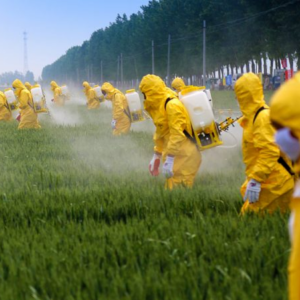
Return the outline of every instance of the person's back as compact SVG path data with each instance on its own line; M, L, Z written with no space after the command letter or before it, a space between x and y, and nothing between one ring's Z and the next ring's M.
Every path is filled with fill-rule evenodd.
M100 105L100 103L97 97L95 90L91 87L89 83L85 81L84 83L83 81L84 92L86 96L87 102L87 106L89 110L96 109L98 109Z
M126 134L129 132L131 125L130 113L128 108L128 104L127 100L125 96L122 92L115 88L110 83L106 82L101 87L102 92L106 99L112 101L112 121L111 123L113 131L113 135L119 135Z
M53 102L58 106L64 106L65 102L65 100L62 94L62 90L61 89L55 81L51 81L50 86L51 84L51 89L53 93Z
M13 87L16 91L15 92L20 104L19 103L20 113L20 122L18 128L18 129L35 128L40 128L37 115L35 111L31 94L23 84L20 80L16 79L13 83Z
M152 176L157 176L159 172L158 166L154 167L154 162L160 160L161 155L164 161L163 172L167 178L166 186L170 189L177 186L181 185L189 187L193 186L194 180L201 163L201 155L196 145L189 139L193 134L190 119L184 106L174 93L167 88L160 77L153 75L146 75L142 80L140 84L140 90L145 96L144 106L146 110L151 116L156 127L154 138L155 147L154 148L154 155L150 163L149 169Z
M300 172L300 92L300 73L297 73L294 77L282 85L276 93L272 97L270 105L270 116L272 123L277 130L276 137L276 141L282 150L288 155L295 165L295 170L299 176ZM295 187L294 193L291 202L291 214L289 223L290 237L292 244L292 248L289 261L288 273L289 285L289 300L300 300L300 214L300 181L298 177Z
M1 91L0 92L0 121L8 121L12 119L12 114L9 108L5 94Z
M241 191L245 202L241 212L252 211L257 212L265 210L271 213L277 209L279 209L283 212L288 209L290 199L294 183L294 179L291 170L291 163L281 152L276 144L273 136L275 131L270 122L269 117L269 110L264 100L263 91L259 78L254 73L247 73L238 79L235 86L235 91L243 116L240 122L243 129L243 139L242 146L243 158L246 168L246 173L247 179L242 186Z

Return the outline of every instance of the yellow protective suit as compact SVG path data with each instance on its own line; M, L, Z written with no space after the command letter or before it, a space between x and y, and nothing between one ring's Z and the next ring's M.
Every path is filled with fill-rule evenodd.
M176 77L172 82L171 87L172 85L172 88L176 90L177 93L180 93L182 89L186 86L182 78Z
M61 89L55 81L51 81L50 86L51 84L51 89L53 93L54 98L53 100L56 105L60 106L64 106L65 102L65 99L63 95L62 96L62 91Z
M34 107L32 98L31 94L24 85L19 79L16 79L13 83L12 85L15 90L15 94L19 101L19 106L21 118L18 128L18 129L33 128L41 128L41 127L38 122L38 118L36 112L34 111Z
M88 82L84 81L86 82L83 82L84 92L86 96L87 102L87 106L89 110L93 109L97 109L100 107L100 103L96 96L96 93L94 89L90 86Z
M278 126L290 128L294 136L297 137L300 143L300 71L290 80L283 84L280 88L274 95L271 100L270 109L270 115L272 122ZM293 229L292 240L292 251L290 256L288 272L289 272L289 300L300 300L300 191L300 180L298 179L296 186L294 195L291 204L292 215L294 215L294 224L291 224ZM295 171L300 174L300 158L295 164Z
M113 110L112 117L116 122L116 127L113 131L113 135L118 136L118 135L127 134L129 131L131 126L131 122L129 113L128 104L127 100L124 94L113 86L113 85L107 82L102 85L101 90L106 94L105 97L107 100L112 101L112 106Z
M192 128L190 119L184 106L174 94L174 92L170 91L160 77L153 75L148 75L142 78L140 85L140 89L146 98L144 103L144 107L151 117L156 127L154 138L155 147L154 151L163 154L163 160L165 160L166 156L170 155L175 157L173 170L174 176L166 181L166 187L170 189L177 186L182 185L192 187L196 175L201 163L201 153L193 142L188 139L184 132L185 131L192 137ZM167 99L172 99L166 104Z
M246 174L247 178L241 188L242 197L244 197L249 179L253 179L261 183L261 190L259 200L251 205L247 199L242 208L242 213L249 211L259 212L264 211L271 213L278 208L283 212L287 210L294 185L294 179L278 160L282 155L285 162L291 166L291 162L281 153L278 147L275 143L274 137L275 131L271 124L269 117L269 109L265 103L262 86L258 77L252 73L247 73L238 79L235 85L235 93L244 117L239 121L243 129L243 139L242 144L243 158L246 168ZM255 120L255 115L262 106L266 108L259 113Z
M0 121L10 121L12 118L12 114L9 108L9 106L7 102L7 100L4 93L1 90L0 93Z
M25 87L29 90L27 91L31 91L32 87L32 86L29 82L25 82L24 86L25 84Z

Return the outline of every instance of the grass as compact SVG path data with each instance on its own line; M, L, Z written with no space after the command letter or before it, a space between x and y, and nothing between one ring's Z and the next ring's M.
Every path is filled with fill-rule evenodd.
M78 119L73 126L58 125L46 116L41 121L43 128L38 131L16 131L17 123L1 124L0 163L2 177L0 187L0 298L5 300L28 299L139 299L227 299L287 299L286 287L287 283L286 271L289 252L289 244L286 227L287 216L278 215L262 217L251 215L242 218L239 214L242 201L239 191L244 176L240 148L230 149L213 149L203 154L203 164L197 177L194 188L190 190L181 189L171 192L163 190L163 178L150 178L147 169L152 153L151 125L145 122L143 131L138 131L138 126L126 137L112 138L110 126L110 111L102 107L100 112L87 111L84 106L70 105L65 108L64 119L74 116ZM220 108L227 108L233 93L214 93L215 104Z

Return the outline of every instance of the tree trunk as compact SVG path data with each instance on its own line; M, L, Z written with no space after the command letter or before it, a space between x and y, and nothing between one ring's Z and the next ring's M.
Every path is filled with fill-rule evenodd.
M274 59L273 58L271 59L270 72L271 76L273 76L274 63Z
M263 72L264 74L268 74L267 65L267 59L265 55L263 57L264 71Z
M256 73L256 68L254 60L252 60L252 72L255 73Z
M249 62L247 62L246 65L246 72L249 73L250 71Z
M257 60L258 68L258 72L256 73L261 73L262 71L262 66L261 57L259 56Z
M227 75L229 75L229 65L226 66L227 70Z
M281 66L280 59L277 59L277 69L281 69Z
M290 66L290 69L293 70L293 59L291 54L288 54L288 58Z

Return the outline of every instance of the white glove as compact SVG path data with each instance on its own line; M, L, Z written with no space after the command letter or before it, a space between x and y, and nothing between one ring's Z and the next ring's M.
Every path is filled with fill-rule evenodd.
M257 181L253 179L250 179L247 186L245 195L243 201L249 200L250 203L254 203L258 201L261 189L261 184Z
M111 125L112 129L116 129L116 125L117 121L114 119L111 121Z
M159 153L154 153L154 154L149 164L149 170L152 176L158 176L159 174L159 169L161 157L161 154Z
M173 173L174 157L171 156L167 156L165 161L163 165L163 169L162 173L168 178L174 177L173 176L174 174Z
M298 140L294 137L293 137L289 128L283 128L279 130L278 130L275 136L276 143L277 143L281 151L285 153L292 161L296 161L299 158L300 154L300 144Z

